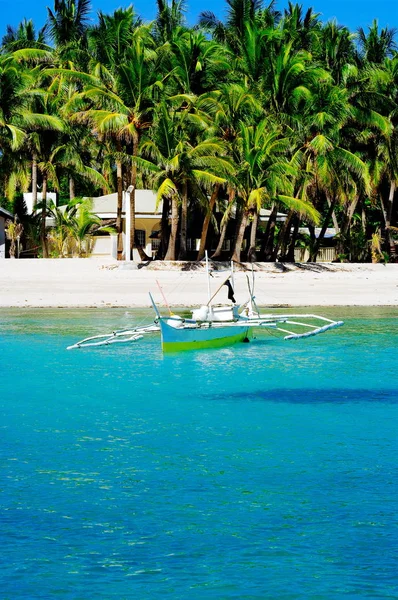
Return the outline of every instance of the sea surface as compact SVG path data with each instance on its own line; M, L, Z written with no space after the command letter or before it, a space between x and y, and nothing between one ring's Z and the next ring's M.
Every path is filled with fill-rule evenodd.
M42 599L89 600L265 599L296 600L382 599L398 598L398 309L322 309L320 314L345 319L345 326L317 337L291 342L263 333L253 342L224 349L163 356L156 336L134 344L66 351L66 347L84 336L152 320L144 311L106 310L0 310L0 363L0 600Z

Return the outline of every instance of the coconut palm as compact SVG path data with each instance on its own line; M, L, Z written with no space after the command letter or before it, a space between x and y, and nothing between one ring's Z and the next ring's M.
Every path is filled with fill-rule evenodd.
M158 10L157 15L153 24L153 33L157 44L159 45L172 42L184 26L185 22L184 13L186 9L186 5L184 0L171 0L170 4L167 0L156 0Z
M282 30L284 33L284 39L288 41L292 40L294 44L295 49L300 50L305 50L311 52L317 45L321 29L318 17L320 16L319 13L314 13L312 8L308 8L304 15L302 5L294 4L289 0L287 9L285 9L281 25Z
M92 199L76 199L67 206L77 207L77 212L71 211L72 215L70 219L70 234L76 245L76 250L79 257L85 256L88 257L92 251L93 243L93 237L96 232L101 230L102 232L114 233L114 229L110 227L101 226L101 219L92 212Z
M221 84L217 90L201 96L197 99L196 107L210 117L208 127L209 134L221 140L225 145L229 156L233 155L233 149L239 135L241 123L249 124L254 121L260 120L263 114L263 107L254 94L248 91L246 87L236 84ZM204 204L205 214L202 228L200 245L198 253L198 260L203 259L206 243L208 230L214 207L221 189L220 184L215 184L208 203ZM212 258L216 258L220 256L226 233L227 224L233 208L236 194L233 186L229 185L227 190L228 198L226 209L222 217L219 242L215 252L213 253Z
M73 63L80 65L86 64L88 58L86 53L87 47L87 31L90 8L90 0L54 0L54 9L47 8L48 14L47 28L50 38L54 43L62 63L66 64L70 61Z
M35 27L33 21L24 19L16 29L9 25L7 27L7 33L2 39L2 52L4 53L13 52L20 49L27 48L32 48L49 49L45 42L45 38L46 26L42 27L36 36Z
M233 184L240 203L241 211L239 227L232 258L239 263L243 240L248 221L257 215L261 208L276 202L291 208L296 212L305 215L315 222L320 217L311 204L292 195L293 189L292 180L295 175L295 165L288 162L286 155L289 145L289 140L281 138L279 129L274 127L273 122L266 118L261 121L256 127L241 125L239 139L234 156L236 171ZM255 250L255 231L252 233L249 254L253 254Z
M47 214L53 219L53 223L48 233L50 243L54 248L56 255L61 258L70 253L72 237L71 232L71 223L77 211L77 206L74 202L68 205L58 206L51 200L46 206Z
M186 244L187 234L188 208L190 197L203 195L202 189L209 192L213 185L225 183L225 179L222 175L231 172L231 165L223 156L225 148L222 142L212 139L194 142L195 137L190 134L190 115L188 111L170 110L164 102L159 108L157 115L152 128L153 135L141 145L141 157L136 158L137 165L145 172L150 174L159 201L165 198L171 200L171 231L165 260L176 260L177 229L181 221L181 226L179 259L185 259L187 250ZM179 216L179 204L181 208L181 220Z
M348 91L344 87L334 85L330 82L320 82L307 104L302 123L301 154L302 169L312 173L313 181L308 192L316 206L320 207L320 201L328 199L328 206L319 237L313 245L313 251L310 257L310 262L315 260L326 229L332 217L333 212L339 202L343 203L348 202L361 186L369 192L370 184L368 168L358 152L351 151L344 137L344 128L355 123L355 119L360 117L361 113L350 103Z
M160 49L163 59L162 66L170 68L170 76L175 86L175 93L195 94L197 96L217 88L219 82L225 80L230 69L231 56L223 46L216 42L210 40L200 31L185 30L181 29L178 35L169 43Z
M335 83L340 84L343 78L343 72L346 71L348 66L355 64L355 47L354 42L357 36L349 31L345 26L338 25L336 21L330 21L323 26L321 33L318 39L319 43L316 53L321 62L334 79Z
M126 182L134 188L130 196L131 218L131 250L135 245L135 192L137 181L136 161L134 159L138 154L139 143L143 133L150 126L155 97L162 85L161 77L157 68L157 57L154 51L150 51L151 40L147 27L140 27L135 30L129 47L126 52L125 61L118 65L116 75L106 82L99 77L100 73L90 75L80 72L56 69L48 70L48 73L63 75L66 79L78 81L85 85L85 89L72 98L66 109L74 113L73 122L87 123L92 126L94 134L102 138L111 138L120 143L125 153L129 157L130 168L126 169ZM138 245L142 258L148 258Z
M397 107L398 97L398 60L396 56L393 60L386 59L382 70L378 69L371 72L373 77L373 85L376 89L378 96L384 96L386 101L381 108L386 116L389 128L384 131L372 132L367 141L368 145L367 150L370 157L372 180L379 197L385 232L383 236L386 244L386 251L395 255L395 245L392 233L392 221L394 213L394 203L398 178L398 111Z
M76 251L78 257L87 256L91 253L93 242L93 235L98 231L114 233L114 228L102 226L101 219L92 212L92 199L86 199L76 198L61 206L56 206L51 200L46 207L47 214L53 219L53 223L49 230L49 238L57 255L63 257Z
M361 53L360 54L361 57L365 62L381 64L387 57L392 57L398 48L395 40L396 30L389 28L383 28L379 31L378 21L375 19L368 28L367 34L362 27L358 28L358 36Z
M142 21L135 13L132 6L126 9L119 8L111 15L106 15L100 11L98 14L99 24L88 31L90 53L92 57L91 70L104 84L116 90L117 86L116 77L120 66L128 61L129 48L134 37L134 32L142 25ZM123 177L123 169L128 163L126 152L123 153L122 142L114 132L100 135L107 148L107 156L116 167L117 211L116 227L118 235L118 258L121 258L123 249L122 234Z

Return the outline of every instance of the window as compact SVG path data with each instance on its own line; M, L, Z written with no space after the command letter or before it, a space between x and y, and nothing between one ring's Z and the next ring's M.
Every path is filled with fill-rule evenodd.
M145 230L136 230L135 233L136 244L137 244L142 247L145 247L146 243L146 239Z
M199 249L200 241L200 240L192 238L187 238L187 250L190 251L195 251Z
M161 240L159 239L153 239L151 240L152 254L155 255L159 249L161 245Z

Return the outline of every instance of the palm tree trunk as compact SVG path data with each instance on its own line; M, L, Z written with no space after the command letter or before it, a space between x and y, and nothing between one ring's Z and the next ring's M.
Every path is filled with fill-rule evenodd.
M69 179L69 192L70 200L74 200L75 198L75 182L73 178L71 176Z
M342 224L339 231L339 235L338 242L336 248L336 254L344 254L347 239L347 235L350 229L351 224L353 216L357 206L359 199L357 195L348 206L343 217Z
M333 210L332 215L333 224L336 231L336 235L340 233L340 228L337 219L336 215L335 210ZM326 193L326 197L329 208L330 206L332 201L329 195L327 194Z
M135 195L137 179L137 168L134 160L131 167L131 180L132 190L130 194L130 213L131 217L130 224L130 251L133 259L134 259L133 252L135 245L135 223L136 219L135 214ZM133 138L133 149L132 153L135 158L138 154L138 145L139 141L138 134L135 134Z
M277 260L279 249L281 250L281 256L283 260L285 254L289 236L290 236L291 222L294 214L294 210L290 210L281 229L279 233L277 242L273 251L271 260L274 262Z
M361 217L361 223L364 239L366 239L367 223L367 219L366 212L364 206L362 206ZM365 245L361 252L360 251L359 259L364 262L366 261L368 254L369 250L368 245Z
M180 247L178 259L181 260L186 260L187 254L187 230L188 208L188 188L187 181L184 181L182 187L182 195L181 216L180 239Z
M131 180L132 190L130 194L130 212L131 216L130 231L131 249L130 249L133 260L134 258L134 248L135 246L140 256L140 259L144 261L151 260L151 258L145 252L141 245L137 243L136 236L136 219L135 202L135 198L137 179L137 168L135 162L133 161L131 172ZM132 154L134 157L138 156L139 136L136 132L133 138L133 150Z
M171 230L168 247L164 261L174 261L176 254L176 246L178 223L179 219L178 214L178 197L175 193L172 198L171 223Z
M256 238L258 223L258 213L256 209L255 210L251 225L250 234L250 238L248 254L248 262L256 262Z
M34 210L37 203L37 174L38 170L37 163L37 158L35 154L33 154L32 165L32 207Z
M47 189L47 175L43 173L42 197L42 201L41 224L41 236L42 250L43 258L48 258L48 252L46 230L46 217L47 211L46 212Z
M309 258L308 262L315 262L319 251L320 245L324 238L326 231L327 227L337 202L337 197L334 197L331 201L328 211L323 223L321 230L317 239L316 240Z
M219 193L220 188L220 184L216 183L214 186L205 217L203 223L200 244L197 259L199 261L203 259L205 252L208 230L209 226L214 207Z
M295 261L295 248L299 230L300 223L300 219L296 214L293 219L294 223L294 227L293 232L287 253L286 257L286 261L294 263Z
M224 242L227 229L227 219L224 217L222 226L221 227L219 242L215 251L211 257L213 259L217 258L221 255L222 249ZM232 188L229 189L228 207L228 209L233 202L235 197L235 190Z
M395 180L390 182L389 201L387 210L387 214L388 228L391 224L391 220L392 216L394 199L396 188L396 184Z
M217 247L215 251L211 257L213 259L218 258L221 254L222 248L224 243L227 227L227 221L225 221L221 227L220 235Z
M240 223L233 253L231 261L232 260L236 262L240 262L241 258L240 258L242 246L248 218L248 214L246 210L242 210Z
M170 203L168 198L163 198L163 202L161 222L161 239L160 258L163 259L166 255L168 245L170 236L169 215Z
M264 259L268 262L272 260L273 249L277 215L277 206L278 205L274 204L270 213L264 237L263 248L264 246Z
M121 260L123 251L122 221L123 195L122 165L121 161L117 159L116 164L117 190L117 216L116 220L117 242L117 260Z
M391 234L391 229L390 229L393 210L394 197L396 188L396 184L394 180L390 182L390 187L388 203L386 213L386 238L388 246L388 250L391 257L395 254L395 244L393 238Z

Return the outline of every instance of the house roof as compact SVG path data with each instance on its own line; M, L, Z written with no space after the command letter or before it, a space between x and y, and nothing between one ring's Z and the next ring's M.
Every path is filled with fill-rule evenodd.
M135 195L136 217L159 218L162 212L163 203L161 200L157 206L157 195L151 190L141 190L137 189ZM92 198L93 204L93 212L103 219L115 218L117 211L117 192L110 194L94 198ZM260 220L268 220L272 210L262 208L260 211ZM283 221L286 217L285 213L277 212L277 221ZM125 212L125 198L127 194L124 194L123 201L123 212Z
M9 219L9 218L14 219L14 215L12 213L1 207L0 208L0 216L4 218Z
M161 201L157 207L157 201L156 194L150 190L139 190L137 189L135 193L135 198L136 216L147 217L159 216L162 212L162 203ZM93 212L99 216L106 218L111 218L117 213L117 193L107 194L93 199ZM123 203L123 213L125 210L125 196L124 194Z
M324 237L326 239L334 238L336 235L336 229L334 228L327 228L325 232ZM309 229L305 227L300 227L299 229L299 233L309 235L310 233ZM320 234L321 230L321 227L315 227L315 237L318 238Z
M263 219L268 220L270 216L272 211L269 209L261 208L259 213L260 219L261 220ZM279 221L284 221L287 215L285 213L277 212L277 215L276 220Z

